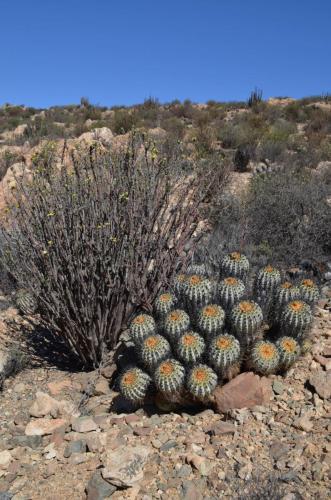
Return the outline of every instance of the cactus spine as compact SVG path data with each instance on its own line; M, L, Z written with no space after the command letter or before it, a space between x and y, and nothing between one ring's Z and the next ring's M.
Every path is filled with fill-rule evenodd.
M143 340L150 335L154 334L156 331L156 324L154 319L152 316L145 314L141 314L136 316L131 323L130 328L130 335L132 340L136 345L140 345Z
M263 316L262 310L258 304L252 301L241 301L232 308L230 315L230 321L232 329L244 340L248 340L244 338L247 337L249 341L252 338L262 324Z
M191 331L187 331L179 338L178 343L176 347L176 352L180 360L185 364L192 365L190 364L196 363L200 360L204 352L205 348L205 344L204 340L198 333Z
M33 295L28 291L24 289L21 289L17 291L15 299L17 308L23 315L27 315L27 316L35 314L38 308L37 303Z
M297 360L300 354L300 347L298 343L294 338L286 336L282 336L284 337L279 338L276 344L280 354L280 364L282 369L286 370Z
M178 338L189 328L190 324L190 319L188 315L184 310L177 309L172 311L166 316L164 325L164 329L166 334L172 342L177 342Z
M223 310L219 305L215 304L204 306L198 314L197 325L199 329L206 338L211 338L220 333L223 327L225 318L225 314Z
M183 296L183 292L185 287L185 283L188 277L186 274L178 274L174 277L173 284L173 289L178 299L181 300Z
M204 264L191 264L187 269L187 274L190 275L194 275L207 276L208 274L208 270L206 265Z
M181 391L184 385L185 374L185 370L183 366L175 359L167 359L160 364L156 369L154 373L154 379L156 387L163 393L173 395Z
M151 382L150 376L139 368L135 367L127 370L122 376L120 380L120 390L123 396L128 400L134 403L139 403L143 401L146 395L149 386Z
M223 308L227 310L232 308L235 303L238 302L245 292L245 287L244 283L240 279L233 277L227 277L220 282L219 287L219 296L220 302Z
M232 252L232 253L225 255L221 261L220 268L221 272L221 276L225 277L230 276L236 277L245 280L249 271L249 262L245 255L238 252Z
M280 355L276 345L268 341L261 340L257 342L253 345L250 357L250 361L253 368L258 372L264 375L275 373L279 369L280 363Z
M239 361L241 354L240 344L238 340L232 335L225 333L214 338L211 342L208 350L208 354L209 362L216 372L220 374L224 374L227 369Z
M310 279L304 279L306 280L302 280L299 286L300 293L301 299L310 304L312 304L316 303L319 299L319 290L316 284Z
M199 364L193 368L190 372L188 376L187 384L187 388L191 395L198 399L203 399L211 394L215 388L217 384L217 376L215 372L208 366L203 364Z
M309 329L312 323L313 318L310 306L303 301L299 300L295 300L290 302L284 306L283 311L281 315L281 324L286 334L293 337L298 338L302 337Z
M171 355L171 350L169 342L161 335L151 335L144 339L140 348L139 356L141 360L148 370L153 370L161 361L165 359Z

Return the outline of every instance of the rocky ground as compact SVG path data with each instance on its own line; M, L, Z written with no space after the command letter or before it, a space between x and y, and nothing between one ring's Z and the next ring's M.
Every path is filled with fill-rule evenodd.
M28 365L15 376L6 379L0 397L0 499L26 500L31 499L138 499L185 499L252 498L254 488L260 488L261 498L308 499L326 499L330 497L331 477L331 291L325 288L323 298L316 309L315 322L312 334L314 343L312 352L299 360L285 377L271 376L267 384L272 390L262 392L253 392L249 399L244 386L251 375L243 375L241 384L230 387L222 415L212 409L182 410L163 413L154 405L135 411L127 407L109 387L109 380L113 372L112 366L107 366L98 372L86 373L70 371L66 363L56 367L44 358L47 349L31 350L31 345L38 345L39 336L30 320L22 318L3 298L0 322L0 341L12 350L15 346L28 353ZM267 382L255 376L255 384ZM232 409L244 405L249 408Z

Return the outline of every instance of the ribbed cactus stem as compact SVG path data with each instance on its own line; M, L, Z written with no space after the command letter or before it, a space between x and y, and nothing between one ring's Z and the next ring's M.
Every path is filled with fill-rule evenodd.
M187 381L187 388L191 395L195 398L200 399L204 399L212 393L216 387L217 383L217 376L215 372L208 366L203 364L199 364L192 369L189 373Z
M232 253L225 255L221 261L220 265L221 277L227 277L231 276L239 278L245 280L248 274L249 270L249 262L246 256L238 252L232 252Z
M143 340L150 335L154 334L156 331L156 324L154 319L152 316L145 314L141 314L136 316L131 323L130 328L130 335L132 340L136 345L140 345Z
M148 388L151 382L150 376L142 370L136 367L127 370L122 376L120 380L120 391L124 398L134 403L139 403L143 401L147 393Z
M176 343L178 339L183 333L189 329L190 323L190 319L188 314L183 310L179 309L175 309L168 314L165 319L164 326L164 330L166 334L171 341L171 342Z
M179 392L183 389L185 377L185 370L183 366L175 359L167 359L160 364L156 369L154 373L154 381L157 388L163 393L173 395Z
M201 359L203 354L205 350L205 344L204 340L198 333L191 331L187 331L179 338L176 347L176 351L177 355L181 362L185 365L190 365L197 362Z
M285 281L275 288L273 296L273 306L270 311L270 316L271 322L279 322L283 308L287 303L296 299L299 298L300 294L299 288L295 286L289 281Z
M156 299L154 303L154 309L156 314L159 319L163 319L171 310L175 308L177 301L176 296L168 292L159 295Z
M207 269L207 265L202 263L203 264L191 264L187 269L186 274L189 275L194 275L207 276L209 270Z
M279 338L276 344L280 354L280 364L282 369L286 370L290 368L300 355L301 350L298 342L292 337L284 336Z
M144 339L140 347L139 354L141 360L148 370L154 370L159 363L163 360L171 356L171 348L169 342L163 336L159 335L152 335Z
M259 292L271 293L281 282L281 275L278 269L277 269L269 265L259 271L256 277L255 285L255 289Z
M313 318L311 309L309 305L305 302L301 300L294 300L285 305L282 312L281 317L281 324L284 330L285 334L292 336L296 338L300 338L304 336L307 332L311 326Z
M215 304L209 304L204 307L199 311L197 320L197 324L198 328L204 336L205 338L209 339L215 336L221 332L224 325L225 317L225 313L223 309L219 305Z
M241 301L232 308L230 315L230 323L232 328L237 335L245 341L250 340L253 338L258 329L261 325L263 320L263 314L260 306L256 303L252 301Z
M35 314L38 308L36 300L32 294L28 291L24 289L21 289L17 291L15 299L18 310L24 315L31 315Z
M318 301L320 296L318 286L315 284L313 280L309 279L306 279L302 280L299 286L300 293L300 297L306 302L310 304L314 304Z
M245 286L242 280L238 278L232 277L228 277L224 279L219 283L219 299L222 306L225 310L231 309L235 303L241 299L245 292Z
M261 340L255 343L252 348L250 356L250 361L253 368L258 372L264 375L275 373L280 367L280 355L276 345L268 341Z
M212 294L212 285L209 279L198 275L192 275L186 280L185 285L183 292L183 296L188 308L193 311L196 307L201 307L207 304L211 300Z
M178 274L174 277L173 284L173 289L176 296L179 301L183 298L183 293L185 286L186 281L188 277L186 274Z
M221 374L225 372L231 365L233 365L239 361L241 356L241 350L239 341L232 335L225 333L220 335L219 335L212 340L208 348L208 357L209 363L214 369L217 373Z

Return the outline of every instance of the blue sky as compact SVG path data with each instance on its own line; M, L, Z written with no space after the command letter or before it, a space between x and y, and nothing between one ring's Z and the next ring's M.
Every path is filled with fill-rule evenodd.
M161 102L188 98L195 102L204 102L208 100L245 100L253 88L262 88L264 97L285 95L295 97L331 92L331 0L153 0L0 0L0 42L1 52L0 75L0 104L6 102L41 107L79 102L81 96L87 96L92 103L103 105L131 104L141 102L149 96L157 97Z

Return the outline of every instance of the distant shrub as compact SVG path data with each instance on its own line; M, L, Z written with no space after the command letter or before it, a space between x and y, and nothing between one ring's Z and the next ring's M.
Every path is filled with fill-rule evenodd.
M222 189L226 179L226 171L219 168L196 168L188 180L179 176L176 161L159 153L155 147L134 136L127 150L118 154L98 153L96 149L86 156L74 157L73 169L49 164L47 169L37 168L32 183L25 185L18 183L3 236L6 241L1 249L2 260L15 277L19 286L32 294L38 302L41 318L53 331L64 338L70 348L86 366L96 366L101 360L106 350L115 347L122 328L137 309L149 310L163 283L167 282L176 270L177 262L185 262L200 237L196 230L204 203L214 190Z
M10 151L5 149L3 152L0 152L0 181L2 180L6 173L8 169L9 168L14 164L20 161L22 161L22 157L23 156L18 153Z
M116 109L114 115L112 126L112 131L116 134L124 134L132 130L137 123L137 119L136 112L133 110L124 108L120 109Z
M247 101L247 104L249 108L252 108L258 104L262 102L262 97L263 93L261 89L255 88L251 93Z

